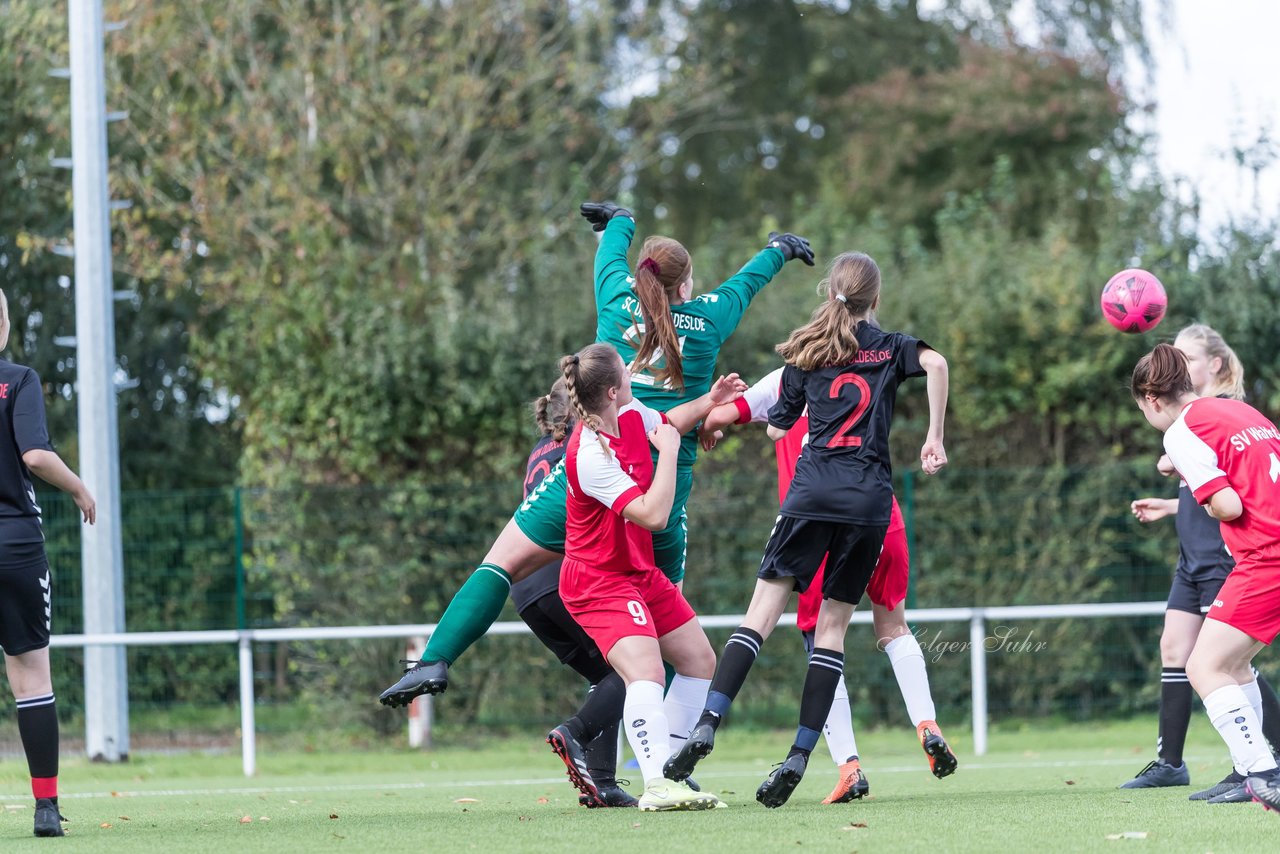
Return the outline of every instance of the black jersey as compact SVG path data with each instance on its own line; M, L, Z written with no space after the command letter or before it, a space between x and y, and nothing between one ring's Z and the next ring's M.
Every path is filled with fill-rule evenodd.
M524 610L528 605L544 596L557 592L561 561L557 560L537 570L533 574L512 586L510 594L518 612ZM568 438L557 442L550 434L541 438L531 451L527 464L526 476L523 487L526 498L558 462L563 459Z
M1191 580L1196 581L1224 578L1229 574L1235 563L1224 542L1218 521L1207 514L1184 481L1179 488L1176 527L1179 544L1179 556L1177 571Z
M43 557L43 533L41 527L41 510L37 502L31 473L21 458L26 451L37 449L53 450L48 437L42 386L35 370L0 359L0 563L11 564L29 562Z
M899 332L886 332L865 320L855 330L860 349L852 363L805 372L789 365L782 372L779 401L769 410L769 425L788 430L808 408L809 439L796 464L795 475L780 512L789 517L875 526L888 526L893 498L888 439L898 385L907 378L925 374L919 360L919 348L929 346L917 339Z

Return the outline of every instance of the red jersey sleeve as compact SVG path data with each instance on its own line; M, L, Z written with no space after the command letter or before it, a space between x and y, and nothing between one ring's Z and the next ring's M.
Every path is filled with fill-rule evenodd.
M578 449L577 466L577 476L580 487L584 493L619 514L632 501L645 493L623 470L614 454L606 454L594 432L584 429Z

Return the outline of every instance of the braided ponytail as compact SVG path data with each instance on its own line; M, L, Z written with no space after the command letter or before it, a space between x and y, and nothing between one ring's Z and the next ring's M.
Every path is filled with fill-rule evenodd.
M598 432L602 421L599 416L588 411L584 405L579 395L578 387L582 372L580 356L575 354L562 357L560 361L560 366L567 396L577 414L580 421L590 429Z
M602 447L609 453L608 443L599 435L603 422L599 414L606 407L608 390L619 386L625 381L620 359L616 350L605 344L597 343L588 346L576 354L561 357L560 366L568 398L583 424L597 434Z

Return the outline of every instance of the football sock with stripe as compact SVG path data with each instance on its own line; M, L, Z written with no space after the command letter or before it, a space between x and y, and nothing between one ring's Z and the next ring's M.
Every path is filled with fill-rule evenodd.
M1191 715L1193 690L1187 678L1185 668L1164 667L1161 676L1161 693L1157 750L1158 756L1171 766L1178 767L1183 764L1183 752Z
M816 647L811 655L802 694L798 732L789 756L800 752L807 758L815 745L824 723L830 711L836 688L843 675L844 654L839 651Z
M763 640L762 636L753 630L745 627L739 627L727 642L713 677L707 697L705 709L697 724L710 724L713 728L717 728L743 684L760 650Z
M501 567L485 563L477 568L453 597L430 637L421 659L426 662L443 660L450 665L476 641L482 637L499 616L510 592L511 578Z
M59 767L59 731L54 693L16 699L19 734L27 759L33 795L36 799L47 798L57 801L57 779Z
M1229 684L1214 691L1202 699L1206 712L1228 746L1236 771L1245 775L1264 772L1277 768L1269 748L1262 736L1256 714L1243 689L1238 684Z
M662 766L670 754L669 725L663 707L663 684L640 680L627 685L623 724L627 739L640 767L641 773L646 784L663 779Z
M889 658L910 718L913 726L918 727L924 721L936 721L936 712L929 685L924 653L914 635L906 634L893 639L884 648Z
M839 766L857 757L858 753L852 720L846 681L842 675L836 687L833 702L822 731L829 751L835 764ZM806 630L802 635L807 655L811 657L815 644L815 632Z

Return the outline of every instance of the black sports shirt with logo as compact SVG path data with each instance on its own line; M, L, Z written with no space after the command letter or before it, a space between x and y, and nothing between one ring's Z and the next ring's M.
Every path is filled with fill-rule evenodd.
M789 517L872 526L888 526L893 498L888 438L899 384L908 378L925 374L919 360L919 348L929 346L914 337L896 332L885 332L866 320L858 325L856 335L860 348L852 363L804 372L789 364L782 372L779 401L769 410L769 425L788 430L808 408L809 440L797 462L795 475L780 512Z
M1179 544L1179 557L1177 570L1190 580L1201 581L1225 578L1234 567L1235 563L1226 546L1221 533L1219 521L1209 516L1195 498L1184 481L1179 488L1176 527Z
M528 577L512 586L510 594L517 611L521 611L533 602L545 596L558 591L559 576L561 561L557 560L537 570ZM549 434L542 437L531 451L527 464L527 471L523 489L525 498L532 491L564 456L567 439L557 441Z
M21 564L42 557L44 540L40 518L41 510L36 500L32 476L21 455L31 449L51 450L46 423L42 386L35 370L0 359L0 564Z

